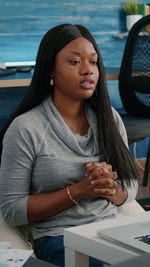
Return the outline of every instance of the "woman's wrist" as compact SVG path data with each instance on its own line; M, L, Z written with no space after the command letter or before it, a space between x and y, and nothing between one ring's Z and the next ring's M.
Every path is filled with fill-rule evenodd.
M121 184L119 183L118 182L115 194L112 196L108 196L107 199L117 206L119 206L123 204L127 199L128 195L127 191L125 187L123 188Z
M78 202L77 203L82 199L84 198L83 194L81 189L80 182L79 183L73 184L66 187L66 189L68 196L71 200L73 199L74 201L71 201L75 203L73 204L77 204L74 202Z
M67 186L66 189L67 190L67 194L69 198L73 203L77 205L78 203L78 201L77 201L72 197L69 186Z

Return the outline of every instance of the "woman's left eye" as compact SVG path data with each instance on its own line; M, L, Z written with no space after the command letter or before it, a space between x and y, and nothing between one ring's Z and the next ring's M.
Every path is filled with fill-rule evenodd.
M97 64L97 61L91 61L92 64L95 65Z
M80 63L80 61L70 61L71 64L75 65Z

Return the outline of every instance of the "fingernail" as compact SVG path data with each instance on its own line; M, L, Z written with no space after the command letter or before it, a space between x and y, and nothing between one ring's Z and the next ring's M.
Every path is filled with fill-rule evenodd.
M86 164L86 166L90 166L92 163L91 164L90 162Z

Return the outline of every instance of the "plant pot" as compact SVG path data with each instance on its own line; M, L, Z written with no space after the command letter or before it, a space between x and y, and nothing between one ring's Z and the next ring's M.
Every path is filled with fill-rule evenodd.
M142 18L142 15L127 15L126 18L126 27L129 32L130 30L135 23L140 19Z

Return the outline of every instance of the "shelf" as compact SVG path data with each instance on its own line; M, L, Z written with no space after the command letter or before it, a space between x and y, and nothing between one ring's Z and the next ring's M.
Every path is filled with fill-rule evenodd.
M128 32L117 33L113 34L114 38L123 39L127 37L129 32L127 31ZM140 31L138 35L141 36L146 36L150 37L150 32L148 31L141 31L141 33Z
M113 34L114 37L119 39L123 39L127 37L128 35L128 30L127 32L117 33Z

